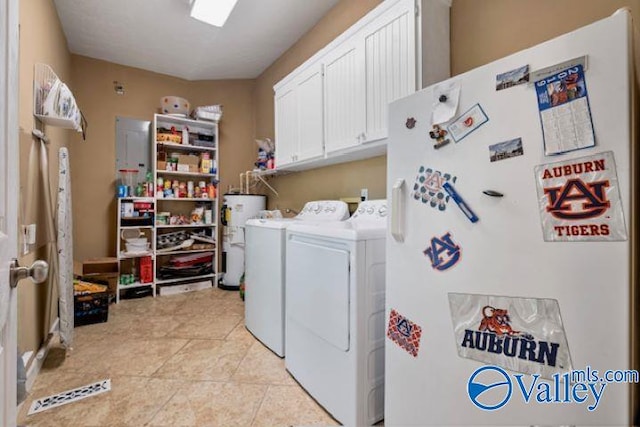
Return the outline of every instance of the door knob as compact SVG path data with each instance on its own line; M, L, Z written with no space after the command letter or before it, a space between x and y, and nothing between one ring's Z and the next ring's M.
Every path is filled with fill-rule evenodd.
M13 259L10 268L10 285L13 289L17 286L19 281L28 277L35 283L42 283L48 278L49 266L47 262L42 260L37 260L29 267L20 267L17 259Z

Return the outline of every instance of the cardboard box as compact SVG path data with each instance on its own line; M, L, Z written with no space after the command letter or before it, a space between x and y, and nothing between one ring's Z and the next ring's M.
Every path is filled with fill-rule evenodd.
M104 258L95 258L87 260L83 262L74 261L74 274L81 276L96 274L114 273L117 274L119 270L117 257L106 257Z
M188 155L178 154L178 170L185 172L198 172L199 164L200 164L200 160L199 156L193 155Z
M107 285L110 293L114 296L117 291L117 286L119 275L119 267L117 258L95 258L82 262L74 261L74 275L89 282Z

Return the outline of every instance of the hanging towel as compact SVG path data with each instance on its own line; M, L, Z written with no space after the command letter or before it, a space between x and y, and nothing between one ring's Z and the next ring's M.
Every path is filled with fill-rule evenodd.
M57 210L58 234L58 256L59 260L58 285L59 302L60 334L61 342L65 348L70 348L73 343L74 313L73 276L73 249L71 191L68 149L64 147L59 150L59 180Z

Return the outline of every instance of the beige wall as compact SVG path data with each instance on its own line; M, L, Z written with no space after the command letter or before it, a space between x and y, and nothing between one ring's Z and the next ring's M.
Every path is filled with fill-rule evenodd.
M224 192L230 185L239 186L238 174L248 169L255 157L252 127L253 120L252 98L253 80L197 81L193 82L72 54L72 77L74 94L89 124L87 140L83 142L79 136L74 136L72 141L71 168L73 180L74 256L78 261L96 257L115 256L116 216L115 183L115 117L119 116L152 121L154 113L158 112L160 97L167 95L176 95L188 99L193 106L202 105L223 104L224 114L220 126L220 166L221 180L220 187ZM125 95L119 96L114 91L114 80L125 85Z
M44 191L39 165L40 151L40 143L31 136L31 132L35 125L33 114L33 72L34 64L39 62L49 64L63 81L70 81L70 58L65 37L62 31L54 5L52 0L21 0L20 5L20 81L19 86L20 164L20 224L37 223L38 243L28 255L21 257L20 261L22 265L30 265L36 258L49 260ZM18 346L22 352L38 349L44 337L46 289L54 280L37 286L26 280L21 282L18 293ZM47 149L47 155L50 165L49 170L44 172L51 178L51 196L57 195L58 151L61 146L68 146L70 131L49 127L43 128L50 140ZM56 318L57 310L53 310L52 317Z
M254 92L255 120L255 134L257 138L274 137L274 110L273 85L284 77L347 29L368 12L380 3L380 0L342 0L333 8L311 29L257 78ZM304 202L315 199L350 197L359 197L361 188L369 188L369 198L384 198L386 193L386 156L372 159L333 166L305 172L300 172L271 179L270 183L279 191L279 198L268 192L270 207L299 209Z
M640 0L537 0L533 1L515 0L453 0L451 15L451 62L453 75L461 73L568 32L610 15L621 7L630 6L637 26L640 21ZM578 51L575 56L582 54Z

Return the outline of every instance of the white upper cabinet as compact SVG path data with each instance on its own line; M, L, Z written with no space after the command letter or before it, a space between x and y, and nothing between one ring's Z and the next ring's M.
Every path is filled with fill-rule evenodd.
M380 155L386 152L388 103L411 94L421 87L424 79L430 84L449 77L449 18L450 0L386 0L275 86L276 122L276 167L300 170Z
M297 106L298 110L298 144L296 161L302 161L322 157L324 153L323 105L323 65L319 62L303 71L296 79L295 82L298 102Z
M327 153L358 145L362 142L362 136L364 129L364 114L363 71L362 51L357 40L348 40L326 55L323 59L325 66L325 128L326 132L325 139L325 148Z
M298 136L297 101L295 87L293 82L278 89L275 94L275 135L277 147L275 153L275 161L276 169L290 164L296 161L295 156L297 152Z
M362 142L376 141L387 137L387 107L389 103L415 92L416 88L416 55L415 30L416 24L414 0L402 0L393 7L365 27L362 35L365 62L365 97L366 123Z

